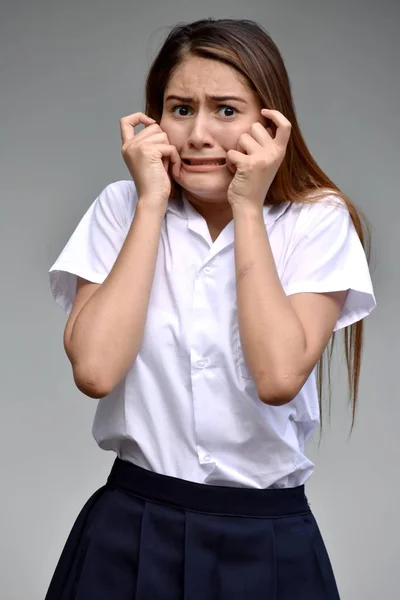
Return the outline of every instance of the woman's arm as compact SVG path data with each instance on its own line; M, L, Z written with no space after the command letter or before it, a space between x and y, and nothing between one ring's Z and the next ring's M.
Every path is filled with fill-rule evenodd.
M278 405L287 403L296 396L314 368L329 341L346 295L346 291L325 294L303 293L287 297L281 284L276 268L261 210L255 210L252 206L239 208L234 212L235 232L235 255L239 328L244 356L256 382L260 399L267 404Z
M64 338L65 350L72 365L74 378L77 386L84 394L94 398L104 397L117 385L126 374L137 355L142 341L150 294L153 281L161 228L165 212L139 200L132 223L120 252L108 276L101 285L80 283L72 310L65 329Z

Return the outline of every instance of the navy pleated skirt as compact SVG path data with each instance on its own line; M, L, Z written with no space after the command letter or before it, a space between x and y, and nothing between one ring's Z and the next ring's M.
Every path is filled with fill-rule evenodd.
M45 600L337 600L339 596L328 555L302 486L297 488L260 490L203 485L153 473L117 458L105 486L99 489L84 506L71 531L50 584Z

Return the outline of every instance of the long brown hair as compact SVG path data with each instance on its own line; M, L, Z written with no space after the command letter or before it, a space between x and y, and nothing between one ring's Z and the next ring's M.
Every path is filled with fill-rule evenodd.
M146 83L146 114L160 122L163 109L164 91L171 75L187 56L196 56L221 61L242 74L250 87L258 96L263 106L280 111L291 123L291 134L284 159L266 197L265 204L277 204L288 199L292 202L314 202L332 193L345 202L358 235L369 259L369 230L364 215L321 169L312 156L303 138L297 119L288 75L282 56L272 39L257 23L247 20L215 19L205 19L189 24L177 24L170 32L151 66ZM356 412L363 340L363 323L360 321L344 329L344 340L353 428ZM320 408L322 414L322 402L324 354L319 361L317 374ZM336 334L334 332L326 350L328 365L329 385L332 353Z

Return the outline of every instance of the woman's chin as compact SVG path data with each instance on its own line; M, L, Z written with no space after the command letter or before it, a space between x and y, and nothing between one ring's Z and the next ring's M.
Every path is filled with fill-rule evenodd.
M213 188L209 189L205 189L203 188L199 190L195 189L188 189L182 187L183 192L188 199L197 199L203 202L213 204L223 204L227 202L227 188L223 189L217 189Z
M233 177L231 174L224 174L224 177L213 177L214 173L210 172L211 173L199 173L194 176L191 174L186 174L178 179L174 179L189 196L191 194L204 200L214 198L214 202L219 200L226 201L227 193L228 189Z

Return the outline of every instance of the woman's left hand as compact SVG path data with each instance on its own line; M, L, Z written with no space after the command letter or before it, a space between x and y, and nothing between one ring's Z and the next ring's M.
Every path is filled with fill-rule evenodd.
M284 158L291 131L291 123L277 110L261 109L261 113L264 117L273 121L276 126L276 133L274 138L271 130L267 128L259 122L253 123L250 128L249 133L242 134L238 141L237 150L231 150L227 151L226 163L228 167L235 175L228 189L228 200L233 208L251 205L261 209L264 203L267 192Z

